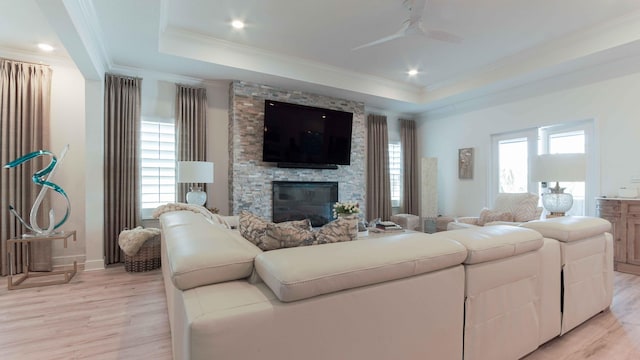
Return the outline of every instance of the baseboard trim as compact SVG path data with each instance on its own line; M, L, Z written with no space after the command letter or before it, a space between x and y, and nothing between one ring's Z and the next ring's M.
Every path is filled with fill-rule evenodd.
M104 264L104 260L92 260L90 261L85 261L84 265L84 269L85 271L104 270L105 268Z

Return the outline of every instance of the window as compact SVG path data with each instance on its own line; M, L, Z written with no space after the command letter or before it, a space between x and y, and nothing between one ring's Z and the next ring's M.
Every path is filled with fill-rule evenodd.
M529 160L532 155L537 153L537 129L532 129L509 133L492 135L493 152L492 173L489 196L490 202L493 203L498 193L508 193L537 192L537 184L529 181Z
M580 125L558 125L554 126L540 128L539 153L544 154L579 153L585 153L586 145L586 140L585 127ZM565 188L565 192L572 194L574 203L571 209L566 215L586 215L585 206L585 182L559 182L560 187ZM547 186L554 186L555 183L547 184L542 183L540 194L547 192Z
M573 195L574 205L568 215L579 215L592 214L594 210L590 202L585 200L596 196L595 192L598 187L596 171L597 162L590 157L589 146L593 146L593 120L588 120L537 128L509 133L492 135L492 155L493 162L489 193L490 204L494 202L498 192L528 192L541 194L547 191L547 187L541 187L539 183L530 181L529 170L533 157L539 154L568 153L585 153L587 157L587 173L585 182L560 182L560 186ZM544 182L542 186L548 186ZM555 183L549 185L554 187Z
M391 198L392 207L398 207L400 206L402 190L402 161L401 146L400 142L389 142L389 166L390 176Z
M528 191L528 143L527 138L516 138L498 141L499 153L498 163L499 169L499 193L520 193Z
M143 218L150 218L153 211L157 206L171 202L175 202L176 193L175 170L176 153L175 148L175 126L172 119L144 119L141 124L141 205Z

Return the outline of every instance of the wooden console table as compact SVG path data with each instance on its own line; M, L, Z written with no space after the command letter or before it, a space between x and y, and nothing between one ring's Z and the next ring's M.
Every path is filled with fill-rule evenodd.
M596 204L597 216L605 219L611 222L612 226L611 232L614 240L614 269L617 271L640 275L640 199L626 198L601 198L596 198Z
M29 237L13 238L8 240L6 245L9 268L8 283L9 290L68 283L77 272L77 262L74 260L72 269L59 270L47 272L30 272L29 269L31 244L34 242L45 241L63 240L64 244L64 248L67 248L67 242L70 236L75 243L76 239L76 230L65 231L49 236ZM23 282L29 278L42 277L56 275L64 275L63 279L56 280L40 281L28 284ZM21 259L22 261L22 274L17 274L17 264L14 264L15 250L18 246L22 249ZM15 275L17 279L13 281Z

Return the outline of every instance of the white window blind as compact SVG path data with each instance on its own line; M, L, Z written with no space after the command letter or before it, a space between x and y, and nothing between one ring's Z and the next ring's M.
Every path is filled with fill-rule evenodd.
M152 120L146 119L141 122L141 205L143 218L150 218L153 211L157 206L171 202L175 202L176 192L175 172L176 160L175 127L173 119L164 119Z
M390 176L391 198L392 207L399 207L401 199L402 179L402 167L401 146L399 142L395 142L393 143L389 143L389 166Z

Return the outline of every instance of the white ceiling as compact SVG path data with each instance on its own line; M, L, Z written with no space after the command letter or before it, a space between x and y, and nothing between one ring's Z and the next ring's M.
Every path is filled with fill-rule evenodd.
M400 0L78 0L0 0L0 48L21 53L32 53L36 42L47 41L57 47L55 57L70 57L77 63L98 57L106 64L106 70L138 68L203 79L238 79L339 96L364 101L369 105L400 112L417 112L435 109L490 93L500 92L542 79L590 68L624 58L640 56L640 0L428 0L423 17L425 26L453 33L465 39L459 43L446 43L415 35L354 51L354 47L394 33L410 15ZM244 20L248 26L242 30L233 30L229 24L235 17ZM421 71L415 78L405 73L411 67Z

